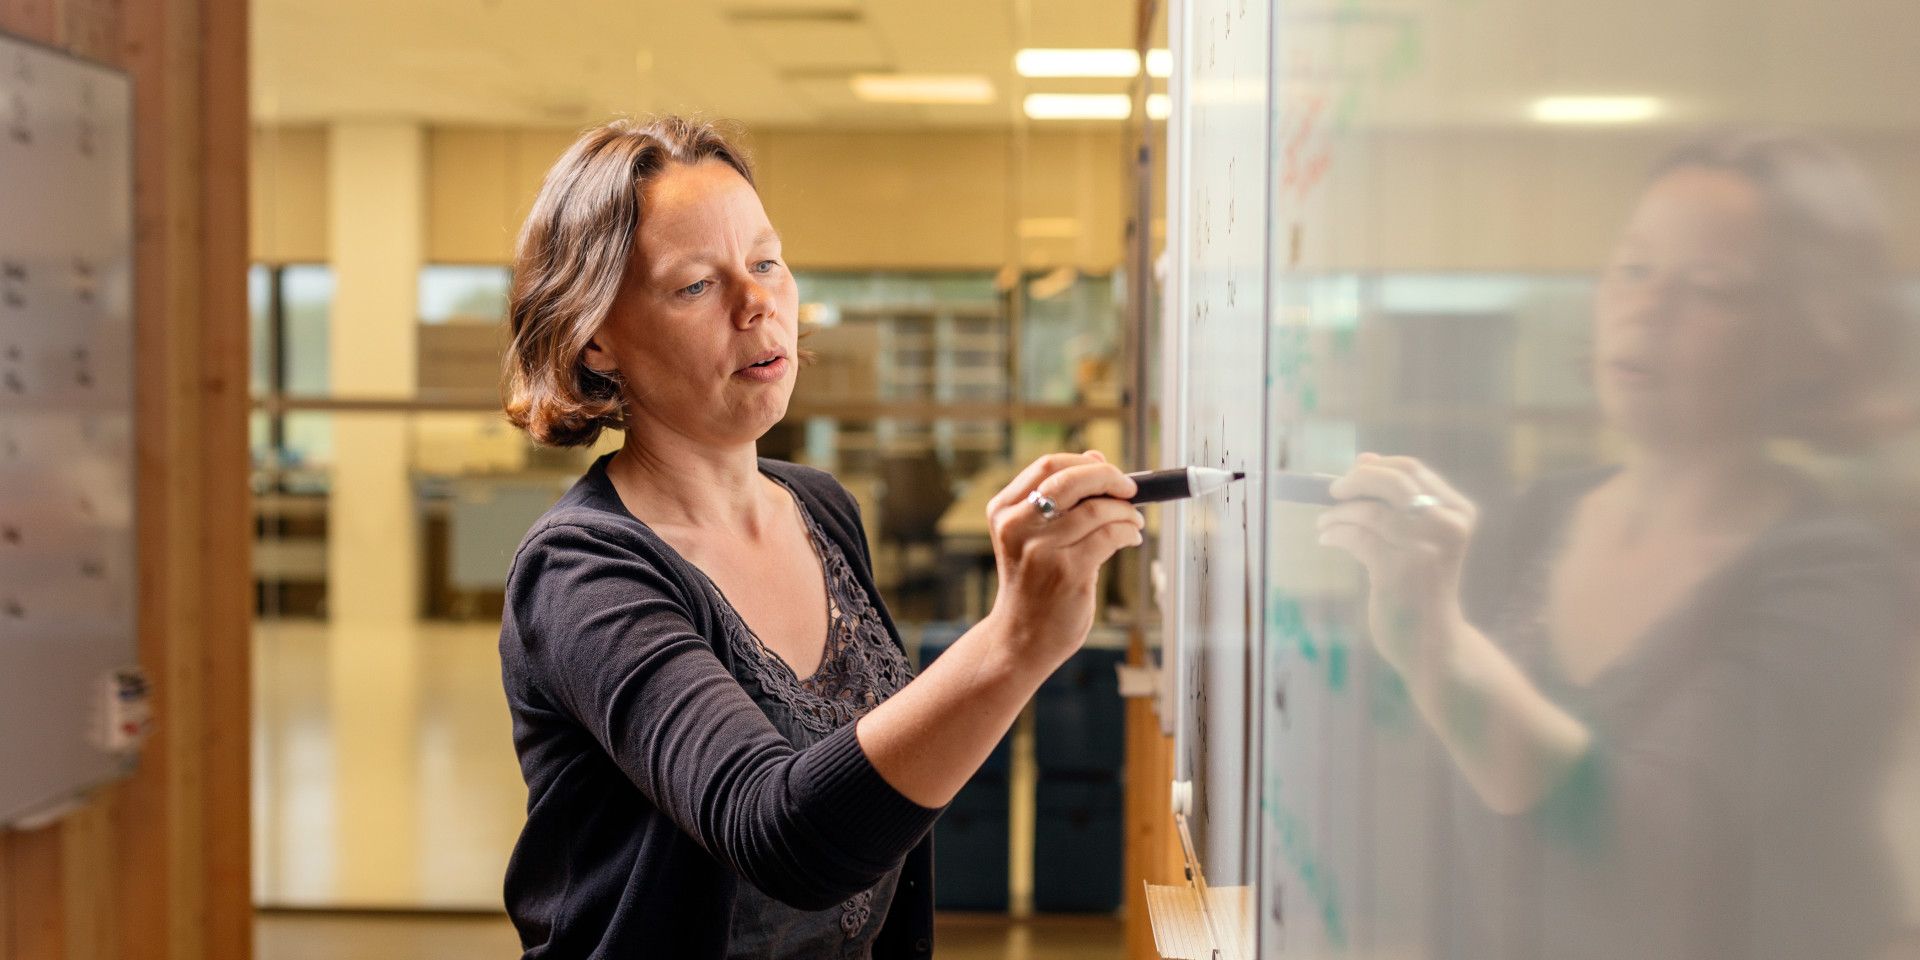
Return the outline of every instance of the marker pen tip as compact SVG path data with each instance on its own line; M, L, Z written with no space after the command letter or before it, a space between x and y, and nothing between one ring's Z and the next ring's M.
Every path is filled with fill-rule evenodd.
M1246 476L1245 472L1239 471L1234 471L1231 478L1236 481L1244 479Z

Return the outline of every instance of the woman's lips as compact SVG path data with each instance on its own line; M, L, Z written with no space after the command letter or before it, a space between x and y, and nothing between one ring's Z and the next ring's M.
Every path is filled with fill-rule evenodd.
M790 361L782 355L764 364L749 366L736 371L734 376L757 382L774 382L786 376Z

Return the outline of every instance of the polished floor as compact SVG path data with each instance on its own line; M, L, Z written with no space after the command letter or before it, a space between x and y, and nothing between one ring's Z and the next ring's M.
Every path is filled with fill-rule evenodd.
M261 906L498 911L504 866L522 819L525 795L511 743L509 719L498 675L497 627L490 624L415 624L350 627L307 621L261 621L256 628L254 754L255 899Z
M519 948L510 924L500 916L423 916L310 912L265 912L256 920L256 960L474 960L517 957ZM992 916L946 915L937 919L936 956L941 960L1100 960L1122 956L1123 936L1120 921L1109 918L1049 917L1021 921Z

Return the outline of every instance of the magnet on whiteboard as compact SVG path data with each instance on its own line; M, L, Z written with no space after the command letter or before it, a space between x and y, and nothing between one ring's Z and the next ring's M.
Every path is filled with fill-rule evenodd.
M153 714L150 688L143 671L137 666L116 669L104 678L100 690L101 701L97 712L96 743L105 752L128 756L136 754L153 728Z
M1193 786L1191 781L1177 780L1172 782L1172 813L1176 816L1187 816L1191 814L1193 798Z

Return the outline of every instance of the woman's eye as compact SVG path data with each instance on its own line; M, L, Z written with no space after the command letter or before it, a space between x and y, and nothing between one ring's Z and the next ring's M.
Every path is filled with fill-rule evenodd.
M702 292L712 282L704 279L682 288L680 292L689 296L696 296Z
M778 265L778 260L767 259L759 262L755 265L755 269L762 273L771 272L774 267Z

